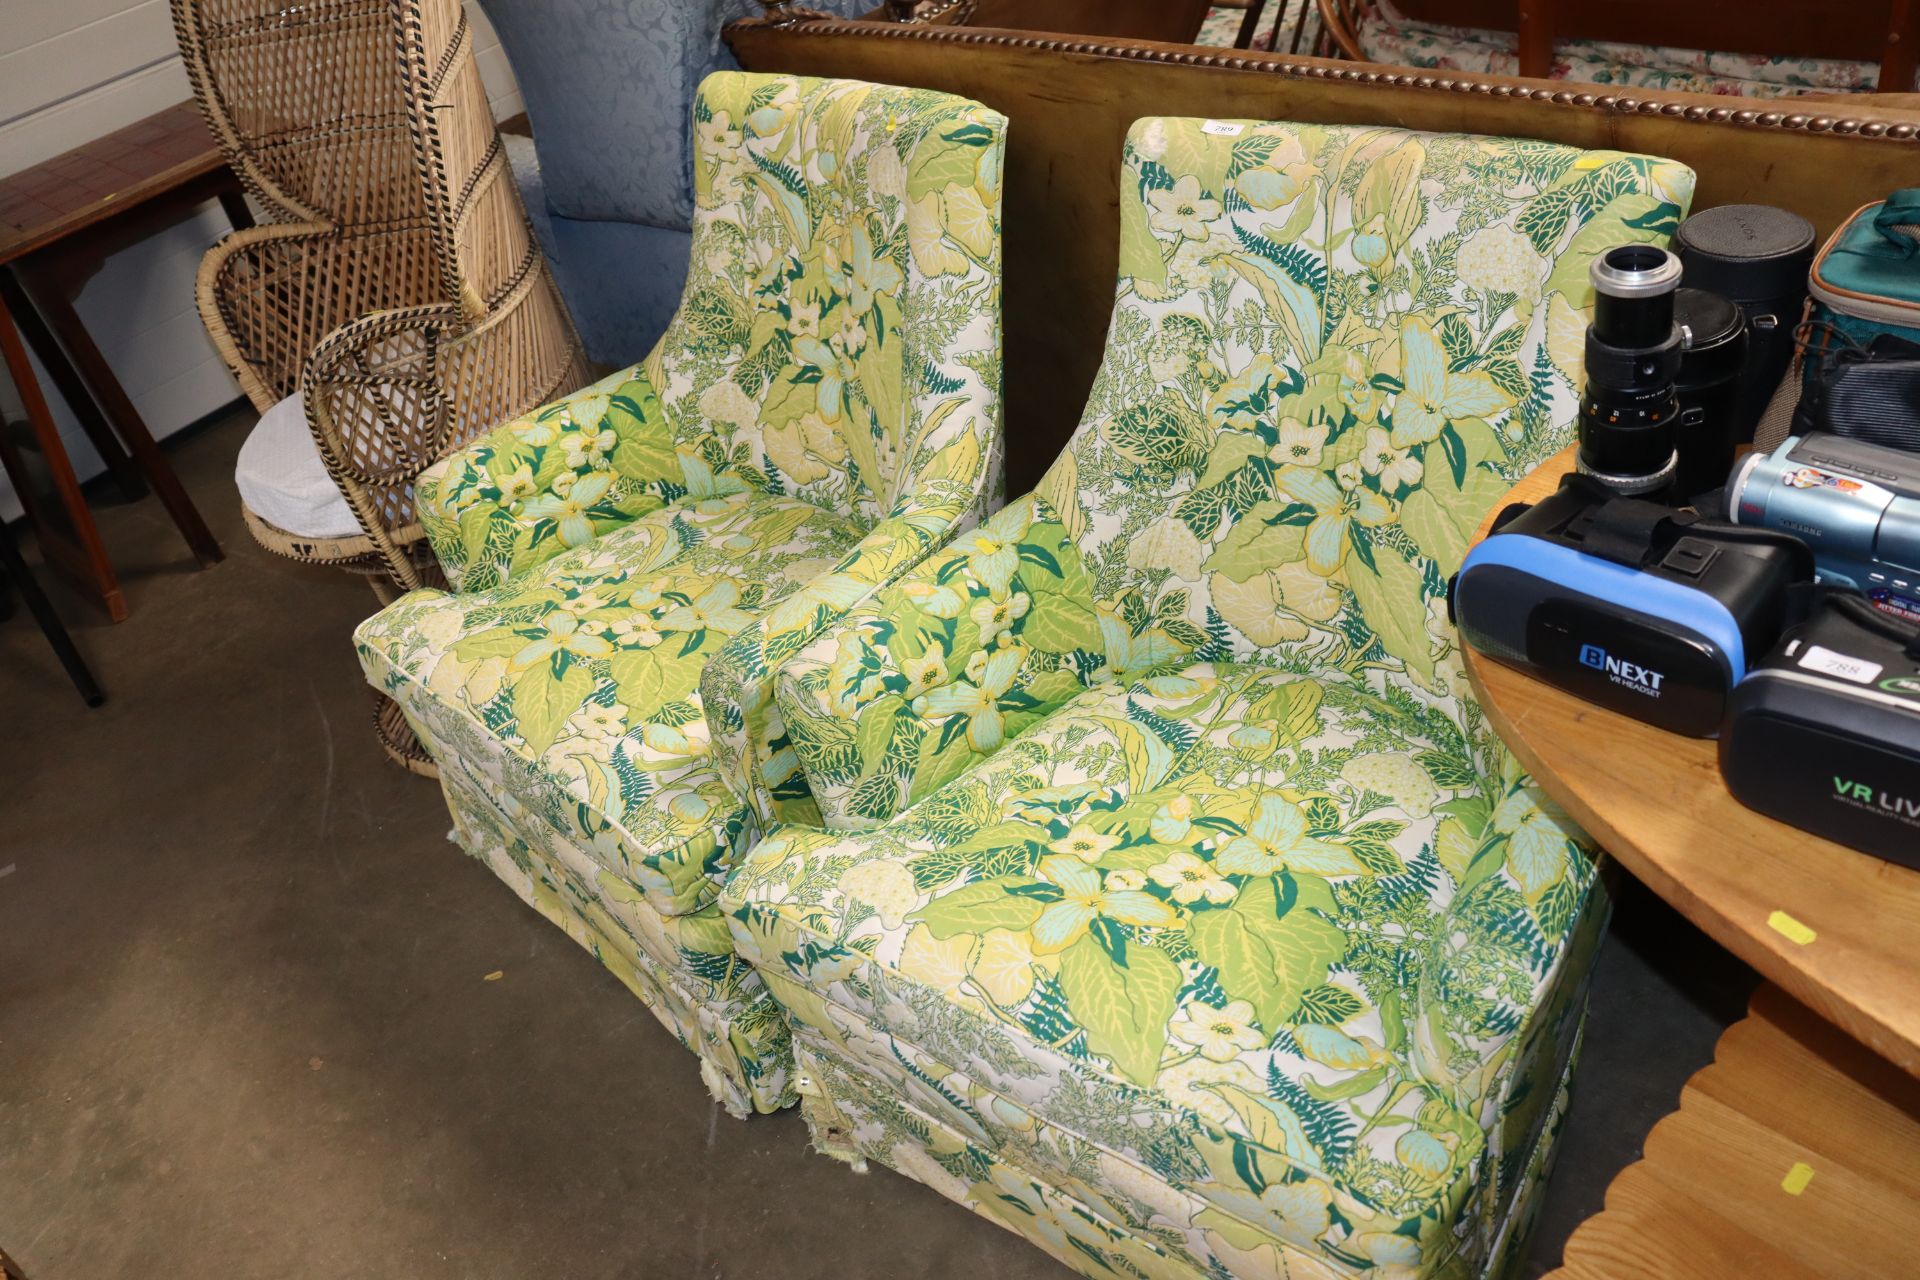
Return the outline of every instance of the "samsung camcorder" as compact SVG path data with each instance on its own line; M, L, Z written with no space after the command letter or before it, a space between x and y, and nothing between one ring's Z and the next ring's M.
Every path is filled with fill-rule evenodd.
M1885 613L1920 624L1920 455L1820 432L1789 438L1770 455L1751 454L1736 468L1727 490L1727 507L1736 523L1791 533L1810 546L1822 584L1856 589Z

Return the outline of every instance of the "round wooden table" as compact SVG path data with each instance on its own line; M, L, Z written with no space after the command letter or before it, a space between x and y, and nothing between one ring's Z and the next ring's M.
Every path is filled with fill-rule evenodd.
M1492 725L1546 791L1612 856L1699 927L1767 978L1911 1075L1920 1075L1920 873L1815 837L1746 809L1731 797L1720 779L1714 742L1673 735L1588 703L1468 650L1466 670ZM1574 462L1569 448L1514 487L1507 502L1531 502L1551 493ZM1485 536L1492 512L1475 537Z

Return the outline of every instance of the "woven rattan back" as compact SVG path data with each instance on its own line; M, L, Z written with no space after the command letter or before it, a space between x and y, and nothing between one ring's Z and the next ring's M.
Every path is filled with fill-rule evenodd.
M432 238L440 298L458 303L474 319L512 290L531 263L533 242L501 148L472 46L472 31L460 0L330 0L289 8L280 0L172 0L176 31L200 103L229 162L276 222L301 222L328 228L424 227ZM407 280L395 280L396 295L423 302Z
M173 0L176 32L195 93L232 167L276 220L361 225L416 220L425 214L425 193L418 177L418 156L409 127L409 90L397 69L396 17L389 0L325 0L301 7L255 0Z
M302 386L321 455L401 583L419 581L404 546L417 537L411 506L411 480L446 449L585 380L576 335L542 262L496 131L461 0L324 0L295 7L280 0L172 0L177 34L200 102L229 162L277 224L236 232L209 253L199 276L199 305L213 341L261 411Z

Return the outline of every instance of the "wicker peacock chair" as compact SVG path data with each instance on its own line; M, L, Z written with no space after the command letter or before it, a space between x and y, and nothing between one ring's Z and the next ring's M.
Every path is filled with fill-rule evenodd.
M292 532L243 507L251 533L266 549L302 562L335 565L367 577L382 600L439 578L412 511L412 481L429 464L483 430L581 384L589 375L575 332L532 234L486 100L461 0L328 0L289 9L277 0L172 0L176 31L198 100L231 165L266 215L263 226L230 234L209 251L199 271L196 302L216 347L263 416L298 392L320 460L361 527L358 535L319 537ZM433 770L393 703L382 699L375 725L390 756L418 773Z

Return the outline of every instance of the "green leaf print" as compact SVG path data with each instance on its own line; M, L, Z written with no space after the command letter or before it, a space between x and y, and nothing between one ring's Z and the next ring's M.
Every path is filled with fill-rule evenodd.
M564 675L554 678L549 662L542 661L523 674L513 688L512 703L519 732L531 753L540 754L551 746L568 717L579 707L593 687L593 679L584 666L570 663Z
M962 934L977 934L998 928L1024 930L1031 926L1048 904L1044 898L1016 894L1010 891L1019 887L1031 887L1033 881L999 878L968 885L942 896L914 913L912 918L924 922L935 938L943 940Z
M1421 572L1399 551L1382 541L1372 543L1373 568L1369 568L1356 556L1348 559L1347 576L1361 611L1385 650L1430 682L1434 665L1430 639L1425 628L1426 611Z
M687 657L678 656L678 644L663 643L650 649L620 651L608 660L610 672L617 685L619 701L631 708L651 709L684 695L697 683L704 660L699 654Z
M1089 1050L1110 1057L1120 1072L1141 1085L1151 1084L1156 1075L1182 979L1179 967L1160 950L1135 945L1126 948L1126 965L1118 965L1092 933L1083 936L1062 952L1059 978L1075 1022L1085 1031Z
M1309 988L1301 994L1293 1021L1326 1025L1337 1025L1359 1015L1365 1008L1359 997L1345 988L1329 984L1322 984Z
M1339 929L1309 906L1331 906L1331 896L1322 880L1289 878L1294 888L1290 905L1277 898L1275 877L1265 876L1245 884L1229 908L1195 912L1188 921L1189 934L1198 957L1219 971L1221 984L1231 998L1250 1001L1261 1028L1271 1036L1296 1008L1304 991L1323 982L1328 968L1343 957L1346 939Z

